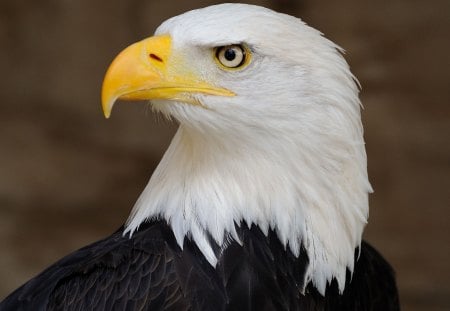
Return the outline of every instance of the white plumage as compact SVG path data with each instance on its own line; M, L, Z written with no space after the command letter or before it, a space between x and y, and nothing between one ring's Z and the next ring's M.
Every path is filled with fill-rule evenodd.
M341 54L342 50L299 19L262 8L248 5L223 4L188 12L168 20L157 29L156 35L167 34L172 38L173 50L169 61L185 60L186 69L207 80L212 84L233 91L237 96L231 97L193 95L201 105L190 105L174 101L156 100L152 102L155 109L178 120L180 126L170 146L136 204L127 224L126 232L131 234L147 219L161 217L169 222L181 247L186 236L192 238L210 263L215 266L216 258L206 235L211 235L216 242L226 248L228 239L236 239L235 223L257 224L265 233L272 227L284 245L299 255L302 244L311 260L304 279L311 281L323 295L326 284L336 277L341 293L345 284L346 268L353 270L355 248L359 246L368 215L368 194L372 190L367 178L366 160L357 83ZM215 46L245 43L252 53L250 64L242 70L225 71L218 66L211 51Z

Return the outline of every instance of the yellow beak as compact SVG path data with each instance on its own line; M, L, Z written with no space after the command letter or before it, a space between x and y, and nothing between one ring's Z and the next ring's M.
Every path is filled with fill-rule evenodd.
M211 95L226 96L234 96L235 94L228 90L211 85L199 78L184 65L182 59L173 57L172 52L170 35L151 37L131 45L121 52L114 60L108 69L105 76L102 89L102 106L105 117L109 118L111 111L116 100L120 99L131 100L140 100L163 99L179 101L194 104L198 103L194 95L199 93Z

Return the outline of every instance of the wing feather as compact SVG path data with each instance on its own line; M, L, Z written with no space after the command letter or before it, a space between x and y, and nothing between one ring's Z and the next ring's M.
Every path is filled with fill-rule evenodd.
M62 259L17 290L4 300L0 306L1 310L106 310L117 309L130 310L155 308L155 310L168 310L175 304L189 306L188 299L181 293L181 283L173 264L175 253L179 250L174 242L175 248L168 247L162 229L155 225L150 227L143 233L137 233L132 239L122 236L122 230L103 240L83 248Z

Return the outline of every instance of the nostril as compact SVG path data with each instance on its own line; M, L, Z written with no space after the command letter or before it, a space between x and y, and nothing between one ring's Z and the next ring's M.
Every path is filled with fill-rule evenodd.
M164 61L158 56L155 54L151 53L150 52L149 57L157 61L162 62Z

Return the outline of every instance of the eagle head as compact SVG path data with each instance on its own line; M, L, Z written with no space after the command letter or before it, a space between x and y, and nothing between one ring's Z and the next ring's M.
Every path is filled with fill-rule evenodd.
M368 215L368 194L371 190L367 177L366 160L357 83L342 55L342 49L297 18L252 5L236 4L222 4L188 12L165 21L156 31L154 36L131 45L118 55L107 71L103 85L102 98L104 113L108 118L115 100L150 100L154 109L177 120L180 126L170 146L136 204L127 224L130 235L147 218L164 218L171 226L181 247L185 238L192 239L213 266L218 260L210 244L212 240L225 249L228 239L238 240L235 224L258 225L264 233L275 229L281 242L299 257L301 246L306 250L310 263L306 276L323 293L327 282L336 277L341 291L345 284L346 269L353 269L355 247L359 246Z

